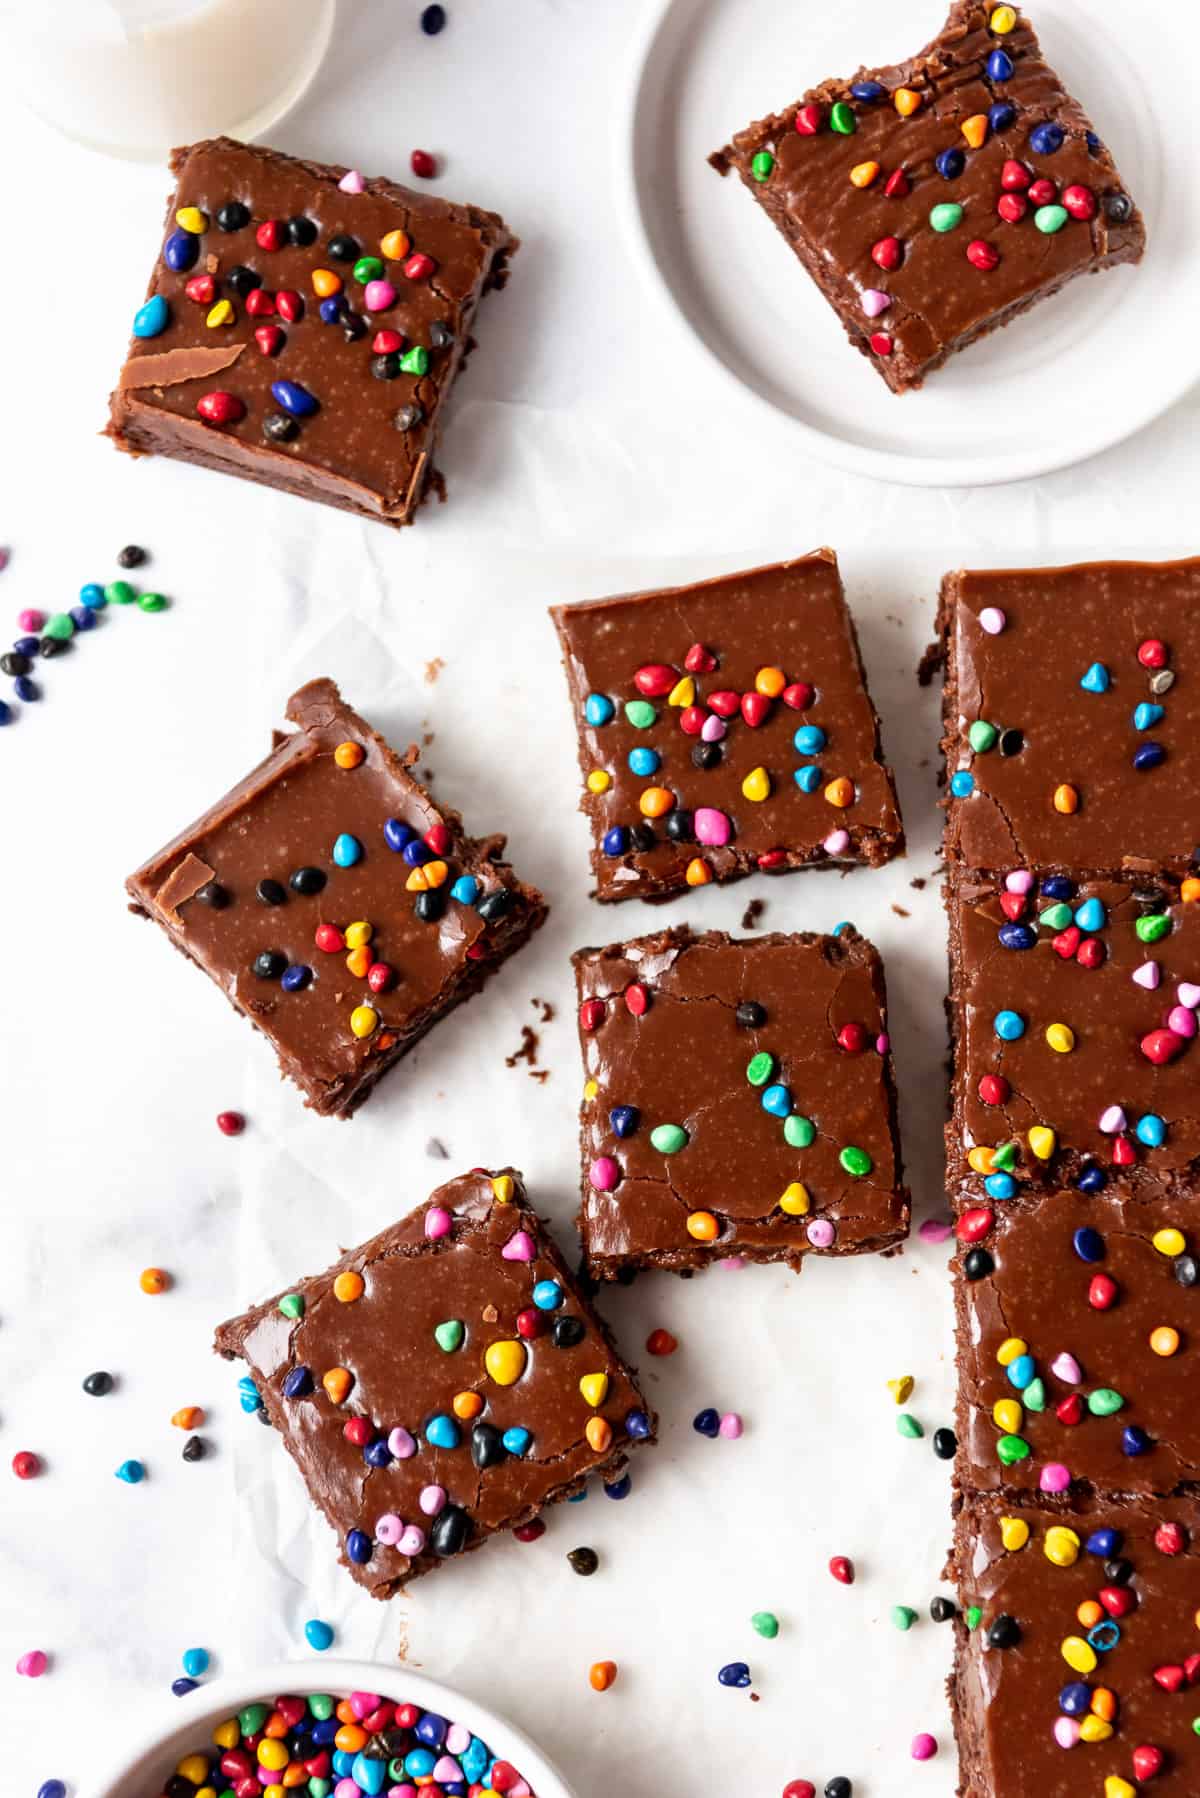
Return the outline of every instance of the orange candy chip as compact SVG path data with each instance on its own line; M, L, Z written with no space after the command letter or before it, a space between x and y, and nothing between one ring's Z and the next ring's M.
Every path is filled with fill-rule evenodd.
M610 1688L616 1680L618 1671L616 1663L611 1661L602 1661L593 1664L589 1671L589 1683L595 1691L604 1691Z
M346 1368L336 1367L327 1371L322 1378L322 1385L331 1401L336 1405L342 1404L348 1395L354 1383L353 1376Z
M336 1276L333 1283L333 1294L342 1303L353 1303L361 1297L365 1289L365 1283L360 1273L353 1270L346 1270Z
M359 767L365 758L365 752L359 743L352 741L345 741L337 745L334 752L334 759L337 766L345 770L351 770Z
M483 1398L474 1390L464 1390L455 1395L452 1401L452 1409L456 1417L463 1420L469 1420L478 1416L483 1409Z
M690 1213L687 1219L687 1231L694 1239L701 1242L711 1242L718 1236L720 1227L716 1218L711 1212L701 1210Z
M602 1416L593 1416L588 1419L585 1431L587 1442L594 1452L602 1454L612 1446L613 1432L609 1423Z
M201 1407L193 1406L188 1406L176 1411L171 1418L172 1426L188 1431L192 1431L201 1427L205 1420L205 1413Z

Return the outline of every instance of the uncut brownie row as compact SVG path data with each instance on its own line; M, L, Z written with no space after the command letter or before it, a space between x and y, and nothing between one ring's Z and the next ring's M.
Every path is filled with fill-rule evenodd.
M963 1606L952 1691L966 1798L1015 1798L1027 1792L1132 1798L1146 1786L1181 1795L1200 1789L1200 1511L1200 1432L1195 1355L1200 1344L1200 1065L1195 1044L1200 996L1200 842L1193 681L1200 663L1200 562L954 574L942 585L941 644L945 660L946 841L953 1073L946 1174L959 1237L954 1274L959 1376L954 1567Z

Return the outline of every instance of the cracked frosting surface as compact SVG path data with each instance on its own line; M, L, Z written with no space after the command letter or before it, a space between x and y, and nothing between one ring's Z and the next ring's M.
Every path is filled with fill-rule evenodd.
M314 1502L338 1534L343 1565L376 1597L389 1597L407 1581L441 1564L431 1544L409 1554L378 1538L378 1520L392 1515L432 1536L438 1513L422 1510L421 1493L441 1487L444 1503L466 1514L464 1550L476 1549L490 1534L529 1522L545 1504L577 1490L591 1473L619 1476L631 1438L624 1425L631 1412L643 1412L648 1437L654 1422L626 1366L527 1201L519 1174L476 1170L436 1189L427 1202L316 1277L299 1281L290 1291L303 1299L303 1316L295 1321L279 1310L280 1294L217 1329L217 1352L246 1360L272 1423L280 1431ZM369 1419L374 1440L402 1427L416 1440L416 1452L374 1468L343 1431L348 1419ZM503 1453L494 1465L477 1467L472 1448L473 1430L526 1430L531 1438L525 1453ZM459 1445L436 1447L425 1435L431 1417L455 1418L455 1397L475 1393L483 1408L458 1422ZM488 1348L498 1342L523 1345L523 1370L511 1384L498 1384L484 1363ZM335 1403L321 1382L330 1369L345 1369L352 1382L343 1402ZM303 1366L312 1374L312 1391L290 1398L282 1390L286 1375ZM347 1557L346 1538L353 1529L372 1539L370 1558L359 1565ZM345 1273L360 1274L365 1290L349 1303L336 1296L335 1281ZM544 1282L555 1282L561 1296L554 1309L539 1309L533 1293ZM447 1353L433 1333L448 1322L462 1325L460 1343ZM612 1440L601 1450L585 1434L597 1417L607 1424ZM605 1381L600 1403L590 1403L579 1382L597 1374ZM448 1233L432 1239L427 1233L431 1212L448 1214ZM560 1346L554 1327L566 1318L580 1339ZM526 1338L516 1320L532 1312L537 1332Z
M872 946L849 927L838 937L772 934L740 941L715 932L696 936L684 927L602 949L583 949L574 956L580 1011L580 1037L587 1083L581 1115L582 1185L581 1231L591 1272L609 1279L626 1267L689 1268L729 1255L795 1264L812 1249L844 1253L892 1247L906 1232L908 1209L899 1156L882 963ZM790 1112L813 1127L808 1147L787 1141L783 1115L764 1109L764 1095L777 1087L787 1090ZM688 1135L685 1147L664 1154L652 1135L662 1125L677 1125ZM703 1242L688 1231L689 1215L708 1212L716 1221L717 1235ZM872 1165L862 1176L850 1173L840 1159L847 1146L865 1151ZM615 1164L620 1177L610 1191L597 1189L595 1164L604 1157ZM747 1071L754 1056L771 1057L770 1075L752 1084ZM623 1136L614 1122L614 1108L633 1108L637 1123ZM736 1014L748 1002L762 1009L763 1022L747 1027ZM848 1027L860 1031L861 1048L839 1047L838 1033ZM645 991L641 1016L629 1008L631 988ZM791 1201L804 1209L783 1210L779 1201L798 1184Z

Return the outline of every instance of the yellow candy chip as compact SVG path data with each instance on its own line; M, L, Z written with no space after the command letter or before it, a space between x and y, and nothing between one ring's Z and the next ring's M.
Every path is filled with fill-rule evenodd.
M266 1737L258 1743L257 1756L260 1765L271 1771L281 1771L288 1763L288 1751L283 1742L273 1737Z
M379 1017L374 1008L368 1005L361 1005L354 1008L350 1015L350 1027L353 1035L359 1039L364 1039L373 1034L379 1023Z
M607 771L600 769L595 769L588 774L586 781L587 789L594 794L604 793L612 784L612 777Z
M1001 1399L994 1404L992 1414L994 1423L1005 1434L1016 1435L1020 1433L1024 1417L1023 1406L1015 1399Z
M1104 1785L1104 1798L1137 1798L1136 1788L1121 1776L1113 1774L1106 1777Z
M215 1788L207 1784L197 1790L194 1798L219 1798Z
M767 770L761 766L757 766L742 781L742 793L746 799L756 802L763 802L771 793L771 781Z
M1011 1517L1003 1517L1000 1523L1001 1542L1008 1552L1017 1552L1024 1548L1029 1541L1030 1529L1028 1523L1023 1519Z
M1047 1559L1057 1566L1066 1567L1072 1566L1078 1558L1081 1548L1080 1536L1072 1529L1062 1525L1055 1525L1048 1529L1043 1544L1043 1551Z
M1148 1341L1152 1352L1163 1358L1169 1358L1178 1352L1181 1339L1178 1331L1170 1326L1160 1326L1151 1332Z
M1039 1160L1046 1161L1054 1154L1057 1139L1054 1131L1045 1125L1035 1125L1028 1131L1027 1138L1031 1150Z
M1080 1739L1085 1742L1094 1744L1110 1739L1113 1734L1113 1725L1095 1714L1087 1714L1080 1724Z
M579 1388L586 1402L594 1408L598 1408L604 1401L607 1396L609 1388L609 1379L606 1372L585 1374L579 1381Z
M193 235L202 235L208 230L208 216L200 209L193 206L180 208L176 213L176 223L183 230Z
M668 704L672 706L681 707L691 706L695 701L695 683L691 675L686 675L677 682L668 695Z
M206 1756L194 1754L185 1757L177 1766L176 1773L198 1787L207 1781L209 1770L209 1762Z
M369 922L360 920L350 923L346 928L344 936L347 948L352 950L367 945L371 940L373 932L373 927Z
M350 951L346 957L346 966L352 975L358 978L364 978L371 964L372 956L368 947L364 946Z
M988 119L986 114L977 114L971 116L963 122L961 129L965 140L970 148L980 148L986 140L989 127Z
M1028 1353L1028 1345L1026 1341L1019 1338L1013 1337L1005 1340L997 1351L996 1358L999 1365L1006 1367L1022 1356Z
M755 677L755 691L768 698L775 698L782 694L787 684L785 672L781 669L773 666L766 666L758 670Z
M978 1145L968 1150L968 1164L974 1172L986 1176L991 1174L994 1170L994 1148L984 1145Z
M213 1731L213 1740L216 1745L228 1749L237 1746L241 1738L240 1726L237 1718L230 1718L217 1725Z
M1018 21L1017 9L1010 5L1000 5L994 9L989 18L989 29L1000 35L1007 35L1014 29Z
M911 1397L915 1384L913 1377L907 1374L896 1379L887 1381L887 1388L898 1405L906 1402Z
M505 1203L511 1202L514 1196L514 1182L511 1176L507 1174L494 1176L491 1182L491 1189L494 1197L498 1202ZM589 1081L590 1086L595 1084Z
M897 112L903 117L911 116L918 110L922 103L920 94L907 87L898 87L893 94L893 103Z
M1183 1253L1186 1248L1186 1239L1182 1231L1174 1227L1164 1227L1156 1232L1152 1239L1154 1248L1162 1255L1173 1258Z
M1061 1656L1073 1670L1086 1674L1094 1671L1098 1663L1097 1655L1086 1640L1078 1636L1068 1636L1061 1644Z
M235 309L228 299L220 299L211 307L206 316L206 327L214 328L233 323L235 316Z
M523 1342L515 1339L501 1339L490 1344L485 1352L485 1367L488 1374L496 1384L505 1387L514 1384L524 1372L527 1360L527 1353Z
M599 1083L594 1079L590 1079L585 1083L584 1092L584 1097L586 1101L591 1101L595 1099L599 1091Z
M856 165L850 170L850 181L856 188L864 189L870 186L878 177L880 170L879 162L869 160Z
M1047 1042L1051 1049L1059 1053L1069 1053L1075 1046L1075 1035L1073 1031L1068 1025L1060 1023L1053 1023L1046 1028L1045 1037Z
M794 1180L785 1189L778 1202L781 1210L792 1216L802 1216L807 1214L810 1208L809 1194L804 1184Z

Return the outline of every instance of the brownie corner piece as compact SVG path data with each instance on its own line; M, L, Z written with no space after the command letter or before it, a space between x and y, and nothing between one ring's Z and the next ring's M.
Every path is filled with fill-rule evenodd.
M278 735L270 753L249 775L128 879L132 909L152 919L270 1042L281 1068L318 1113L346 1117L367 1097L381 1076L453 1008L472 995L545 919L547 906L539 891L519 881L503 856L505 837L471 838L457 812L435 802L414 776L415 748L400 756L324 679L310 682L288 701L291 733Z
M882 963L873 947L849 927L837 936L775 934L744 940L680 927L607 947L582 949L575 954L580 1039L586 1078L581 1124L581 1233L590 1274L612 1280L643 1268L687 1272L731 1256L798 1267L808 1252L845 1254L895 1248L906 1234L909 1208L901 1164Z
M582 783L580 807L590 825L594 896L603 902L638 897L657 901L705 884L808 867L881 864L904 851L903 826L834 552L826 549L798 559L671 588L552 608L576 722Z
M175 150L170 161L176 185L167 210L165 237L111 403L107 433L118 447L136 454L162 454L249 479L398 527L409 523L431 487L441 483L433 464L443 406L471 344L471 323L483 292L502 285L517 242L498 215L373 177L342 185L349 171L218 137Z
M720 174L734 169L833 307L851 341L896 393L915 389L954 353L1007 323L1076 276L1141 259L1146 229L1110 154L1056 73L1048 66L1024 9L977 0L956 0L939 35L908 61L821 83L790 108L754 122L708 159Z
M436 1189L425 1203L327 1269L217 1328L215 1351L248 1365L247 1405L264 1410L299 1469L310 1497L339 1537L342 1563L372 1596L386 1599L448 1558L477 1549L491 1536L531 1523L548 1504L574 1495L596 1473L622 1498L628 1448L655 1438L656 1420L613 1342L528 1201L518 1172L477 1169Z

